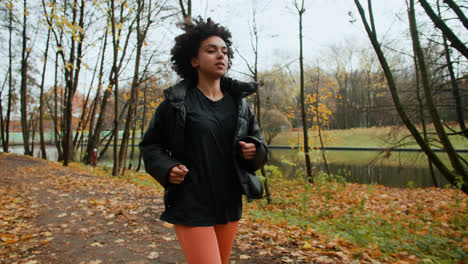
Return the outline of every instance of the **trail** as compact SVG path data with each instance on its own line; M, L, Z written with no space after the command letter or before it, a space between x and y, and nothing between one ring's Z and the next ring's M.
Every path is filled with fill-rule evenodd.
M172 227L158 219L163 209L162 195L154 188L138 186L117 178L92 175L62 166L58 163L12 154L0 153L0 263L87 263L91 264L110 263L140 264L147 263L185 263L183 255L178 244ZM278 263L280 256L256 256L254 252L242 251L235 245L230 263Z

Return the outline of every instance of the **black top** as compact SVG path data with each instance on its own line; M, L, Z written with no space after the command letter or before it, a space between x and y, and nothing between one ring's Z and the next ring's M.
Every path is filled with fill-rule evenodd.
M177 188L179 193L176 201L162 214L161 219L171 223L193 226L211 226L217 224L226 224L227 222L239 220L242 214L242 202L240 188L233 170L233 142L237 117L234 99L226 91L223 98L217 101L213 101L205 96L198 88L189 88L185 98L186 113L185 140L185 159L182 163L187 166L189 172L186 176L184 182Z

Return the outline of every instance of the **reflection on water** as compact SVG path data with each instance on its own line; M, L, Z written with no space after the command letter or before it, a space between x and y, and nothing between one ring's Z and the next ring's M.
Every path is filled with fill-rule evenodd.
M427 187L434 186L424 155L419 153L414 153L394 154L399 156L387 160L376 162L372 165L368 165L376 156L378 152L362 151L327 151L327 158L329 161L329 167L332 173L345 177L348 182L353 182L365 184L370 184L374 183L392 187L406 187L410 185L417 187ZM269 164L274 165L279 167L283 173L284 177L291 178L297 177L296 171L301 168L305 171L304 166L304 160L303 156L297 155L297 151L291 150L275 150L271 150L271 158ZM313 162L313 170L317 172L325 169L318 151L312 151L310 155ZM113 166L113 160L112 149L110 147L99 164L109 166ZM46 149L49 160L57 160L58 155L55 146L47 146ZM442 187L449 183L435 170L437 180ZM14 153L23 154L24 152L23 146L13 146L10 150ZM40 156L40 149L36 146L34 153L35 158ZM139 153L138 147L135 151L134 157L138 157ZM79 153L75 155L75 159L79 159ZM132 164L137 164L136 158ZM290 162L283 162L286 160Z

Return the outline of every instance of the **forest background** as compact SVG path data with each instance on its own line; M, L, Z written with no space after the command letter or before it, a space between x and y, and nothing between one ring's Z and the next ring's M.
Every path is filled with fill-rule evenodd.
M417 261L426 259L445 262L466 260L466 196L468 186L466 153L468 133L466 121L468 100L467 64L468 21L465 15L468 1L439 0L399 1L274 1L108 0L12 0L0 2L0 54L0 127L3 153L19 145L23 154L50 158L47 148L56 148L57 160L66 167L73 160L87 164L103 158L106 151L112 152L112 175L130 177L146 184L149 177L133 172L143 169L137 145L154 110L163 99L163 90L179 80L171 69L169 52L175 36L181 32L177 27L177 23L189 23L194 16L212 17L215 21L228 26L233 32L235 59L228 76L262 83L259 91L248 99L270 145L291 145L303 161L281 160L295 168L294 179L285 180L282 171L270 164L260 172L265 178L267 199L247 205L246 227L265 226L272 229L257 237L276 246L290 245L292 254L281 260L286 262L313 248L321 248L338 258L337 248L354 258ZM381 186L348 184L328 170L327 149L331 147L366 147L382 147L380 157L384 159L400 148L414 148L424 154L428 168L441 174L453 189L391 189ZM318 233L341 237L325 247L310 240ZM311 166L309 148L318 148L323 165L318 169ZM344 145L340 133L350 132L355 133ZM371 142L371 134L378 134L383 140L379 143ZM110 173L108 166L101 173ZM298 253L296 246L305 252Z
M402 147L410 141L427 155L430 167L434 166L450 183L466 191L466 161L455 149L466 146L467 129L465 123L467 94L466 69L466 1L420 1L416 5L411 1L395 1L390 4L367 2L364 10L359 1L306 2L246 1L235 2L185 1L91 1L3 1L1 6L2 24L1 44L2 48L0 104L2 150L8 153L11 133L20 132L25 155L34 154L35 140L39 140L40 156L46 158L46 143L56 145L58 159L66 166L74 158L90 163L95 149L98 161L109 148L113 149L113 175L122 174L137 154L135 148L154 110L163 98L162 90L178 81L171 68L169 52L174 36L180 33L176 23L189 22L196 15L211 16L233 28L236 56L233 69L227 74L243 80L260 82L263 86L250 100L268 144L276 136L292 129L303 132L300 138L286 140L305 154L305 173L312 182L309 148L314 146L323 149L333 140L327 130L392 126L397 130L409 131L406 137L393 139L390 148ZM442 161L431 148L442 148L448 158ZM326 32L348 32L340 40ZM329 175L326 154L322 152L325 169ZM309 140L319 138L310 147Z

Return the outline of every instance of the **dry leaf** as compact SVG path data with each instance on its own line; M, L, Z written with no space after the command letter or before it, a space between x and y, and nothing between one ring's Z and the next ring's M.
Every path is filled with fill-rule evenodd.
M173 224L172 224L165 222L163 224L164 227L169 228L173 228Z
M240 257L239 258L243 260L246 260L251 258L251 256L245 255L240 255Z
M91 244L89 244L93 247L103 247L105 246L101 243L99 242L95 242Z
M159 253L157 252L152 252L146 257L150 259L155 259L159 258Z

